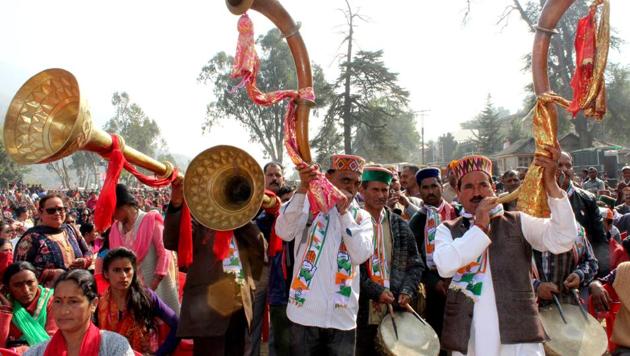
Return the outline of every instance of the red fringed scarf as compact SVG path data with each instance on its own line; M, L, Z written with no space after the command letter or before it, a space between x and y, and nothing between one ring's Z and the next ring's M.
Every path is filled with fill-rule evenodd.
M85 356L98 356L101 339L100 330L91 322L90 325L85 335L81 344L80 355ZM61 331L59 329L53 336L46 348L44 356L68 356L68 351L66 341Z
M587 16L581 18L578 22L575 40L576 58L576 68L571 83L574 92L573 99L568 109L575 117L581 108L582 102L587 94L591 83L593 79L593 71L595 63L596 50L595 7L591 7Z
M119 180L123 167L145 185L158 188L169 185L178 177L178 170L175 168L169 177L159 178L147 176L141 173L130 163L126 160L120 147L119 139L117 135L112 135L112 145L110 151L103 154L104 158L109 160L105 181L94 210L94 221L97 231L105 231L111 226L116 205L116 186ZM192 262L192 226L190 213L188 207L184 201L180 218L180 237L178 247L178 266L188 267Z
M282 240L276 235L275 230L275 222L279 214L280 209L281 205L281 201L272 190L265 190L265 194L271 198L277 200L273 207L265 209L265 212L270 215L274 216L273 224L272 225L269 240L268 256L273 257L278 253L282 252L283 250Z
M260 63L255 47L253 24L247 14L243 14L238 21L239 36L232 71L231 78L242 78L241 82L233 89L245 87L249 97L255 104L263 106L270 106L284 99L289 99L286 115L284 121L284 142L288 154L296 166L306 164L299 153L296 136L296 100L303 99L311 101L315 101L315 95L312 87L303 88L298 91L292 90L281 90L265 93L256 87L256 76L258 72ZM342 193L328 181L324 174L320 172L317 178L310 182L308 197L311 210L315 216L320 211L327 212L338 202L347 199Z

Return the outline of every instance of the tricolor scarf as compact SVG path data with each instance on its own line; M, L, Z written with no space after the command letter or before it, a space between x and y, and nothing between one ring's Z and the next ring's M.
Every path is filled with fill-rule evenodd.
M455 210L452 206L442 199L442 202L438 208L431 206L425 204L426 212L426 221L424 229L424 234L425 238L424 241L426 256L427 267L432 270L436 270L436 266L433 260L433 253L435 250L435 235L437 228L441 223L443 221L452 219L456 217Z
M245 281L245 276L239 255L238 248L234 235L233 234L231 240L230 238L229 253L228 257L223 259L223 270L225 273L232 274L235 280L238 285L243 285Z
M452 278L449 288L458 289L470 297L476 302L481 294L486 271L487 271L488 255L488 249L486 249L476 260L458 270L457 272ZM504 212L502 204L499 204L490 211L490 218L492 219L503 215ZM462 216L469 219L473 217L468 213L462 211Z
M289 301L298 306L303 306L310 291L310 285L318 268L317 266L327 237L330 220L330 214L321 213L321 218L315 218L313 229L307 241L307 247L300 266L299 272L292 280L289 296ZM352 279L354 275L354 268L351 263L351 260L345 245L342 240L337 255L337 271L335 275L336 293L333 301L336 307L343 308L347 306L350 297L352 293ZM358 208L350 206L350 211L356 220L358 214Z
M99 354L101 338L100 331L94 324L90 322L90 325L83 338L79 354L87 356L95 356ZM46 348L43 356L67 356L68 354L67 344L61 330L58 330L53 336Z
M385 246L383 225L386 219L386 212L384 208L378 221L372 217L373 231L374 229L373 239L374 253L368 260L368 275L371 280L389 290L390 285L389 274L389 270Z
M39 296L36 309L32 317L29 313L18 301L13 301L13 316L12 321L19 330L22 331L23 339L27 342L29 346L33 346L37 344L50 339L50 338L45 329L47 318L47 310L48 302L54 290L39 286Z

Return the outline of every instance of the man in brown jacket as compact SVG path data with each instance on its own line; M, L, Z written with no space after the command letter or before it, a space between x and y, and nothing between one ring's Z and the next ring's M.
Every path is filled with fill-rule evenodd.
M464 209L459 218L443 222L436 230L434 260L441 278L451 278L446 301L441 342L444 349L452 351L454 356L462 354L490 356L497 355L544 355L542 343L546 337L539 317L530 278L532 249L558 254L571 249L577 235L575 219L566 192L560 189L556 180L556 173L560 151L553 147L546 147L550 158L537 156L534 163L543 169L544 183L552 219L536 218L520 212L504 212L493 193L491 181L492 163L486 156L468 156L460 159L454 170L458 179L458 198Z
M192 338L194 342L194 355L243 355L245 337L252 320L254 283L260 276L265 255L266 243L261 232L255 224L249 223L234 231L234 243L236 247L225 260L218 259L213 252L213 245L215 241L215 231L208 229L193 220L193 261L188 270L184 291L177 336L181 338ZM168 249L177 251L179 242L180 212L183 201L183 182L177 181L172 184L172 195L165 219L164 246Z

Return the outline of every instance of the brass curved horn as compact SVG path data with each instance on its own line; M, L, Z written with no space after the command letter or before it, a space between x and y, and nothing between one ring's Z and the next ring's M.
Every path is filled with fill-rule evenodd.
M46 163L61 159L81 150L93 152L102 155L108 152L112 144L111 135L93 126L89 109L85 99L81 97L77 80L69 71L54 68L45 70L31 77L18 91L11 102L4 124L4 140L7 151L12 159L21 164L31 164ZM261 207L270 208L278 201L264 194L264 174L254 159L244 151L231 146L216 146L205 151L194 158L185 175L178 171L178 176L185 179L184 194L192 215L203 225L216 230L230 230L240 227L252 219ZM171 176L174 168L170 162L159 162L124 144L123 153L127 161L165 177Z
M9 156L19 164L35 164L52 162L68 156L79 150L89 151L102 155L108 152L112 144L111 135L93 126L90 111L86 101L80 94L78 83L73 74L63 69L53 68L38 73L26 81L12 99L4 122L4 143ZM126 159L133 164L149 170L160 176L167 177L172 174L174 167L170 162L159 162L132 148L123 144L123 153Z
M277 201L264 194L264 175L262 169L253 157L243 150L232 146L222 145L212 147L200 153L192 160L187 169L184 180L184 197L190 209L191 215L201 224L211 229L221 231L232 230L242 226L253 219L258 213L261 207L273 207Z
M299 30L299 25L297 25L283 6L276 0L226 0L226 4L231 13L237 15L241 15L251 8L259 12L273 22L286 39L294 60L298 82L298 90L313 86L312 74L309 56ZM311 162L311 155L308 137L308 124L310 109L314 103L307 100L301 99L297 101L296 122L296 136L300 154L303 160L307 162Z
M536 31L532 53L532 71L534 91L537 97L550 92L551 91L548 76L548 54L551 37L556 32L555 27L563 15L575 0L547 0L544 5L538 23L535 27ZM550 101L543 104L545 106L549 116L549 132L557 142L557 129L558 125L557 112L555 102ZM531 200L531 205L540 205L542 201L538 194L532 194L535 187L537 192L541 189L545 188L532 186L540 183L531 178L526 176L527 183L531 182L532 187L524 188L529 192L524 198ZM498 203L503 203L515 200L523 190L521 185L521 187L509 194L498 198ZM546 209L538 206L528 207L528 212L535 216L545 215ZM522 203L529 204L519 200L519 209ZM537 143L536 151L541 150Z

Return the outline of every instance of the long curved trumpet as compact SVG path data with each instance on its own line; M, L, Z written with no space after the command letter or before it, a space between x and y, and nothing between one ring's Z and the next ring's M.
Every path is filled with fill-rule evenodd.
M19 164L36 164L52 162L68 156L79 150L90 151L101 155L108 152L113 143L109 134L93 125L89 108L85 99L81 96L77 80L72 73L63 69L53 68L38 73L26 81L14 96L7 112L4 125L4 143L9 156ZM133 164L149 170L160 176L171 176L174 167L171 163L157 161L130 147L123 145L125 158Z
M226 5L231 12L236 15L241 15L251 8L259 12L272 21L281 32L286 39L294 60L298 82L298 91L305 88L312 87L313 83L310 61L306 47L299 31L299 25L297 25L283 6L276 0L226 0ZM314 103L300 98L297 102L296 121L296 137L300 155L305 162L312 162L308 136L308 125L310 109Z
M112 140L109 134L93 126L87 102L81 96L77 80L72 73L62 69L53 68L45 70L31 77L18 91L11 102L4 124L4 142L9 156L19 164L35 164L52 162L68 156L80 150L89 151L102 155L108 153L112 145ZM251 221L261 207L270 208L278 201L264 194L264 174L255 160L244 151L232 146L216 146L203 152L194 158L184 175L178 171L178 176L185 179L184 194L192 215L201 224L215 230L233 230ZM124 144L123 154L129 162L149 170L160 176L167 177L173 175L174 167L170 162L160 162Z

